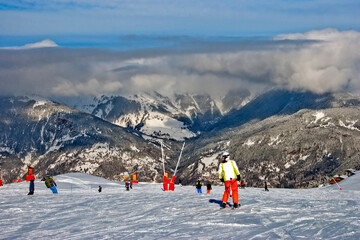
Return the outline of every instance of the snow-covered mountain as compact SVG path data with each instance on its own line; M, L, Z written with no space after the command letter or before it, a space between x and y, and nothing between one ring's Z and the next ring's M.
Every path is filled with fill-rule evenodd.
M35 195L27 196L29 184L25 182L8 184L0 187L0 239L25 239L29 238L52 239L169 239L335 239L360 239L359 227L360 217L358 209L360 202L360 172L340 182L341 190L336 186L310 189L279 189L271 188L268 193L259 188L239 189L239 202L241 206L239 210L219 209L218 203L222 198L224 186L214 186L210 194L197 194L193 186L175 186L175 192L163 192L160 184L146 183L134 184L133 190L125 191L124 182L115 182L85 174L74 173L55 176L59 193L55 197L40 179L35 181ZM102 185L102 192L98 193L96 188Z
M131 171L146 172L147 180L149 181L162 178L158 174L161 167L159 143L146 141L135 131L117 126L86 113L54 102L34 99L27 97L0 97L0 145L1 177L6 182L23 177L27 171L27 165L35 167L37 176L47 173L57 174L75 171L91 173L111 179L119 179L122 172Z
M199 178L217 181L218 157L221 151L228 150L241 169L242 176L250 186L261 186L266 178L271 186L284 187L312 187L327 181L330 175L341 174L345 168L360 169L360 146L359 114L360 98L344 93L330 93L318 95L306 92L294 92L275 90L261 95L241 107L241 100L246 94L239 96L238 107L226 112L223 105L203 95L180 95L172 100L159 94L128 97L103 97L92 104L88 101L78 103L89 113L47 100L28 97L0 97L0 160L2 179L7 182L24 177L27 164L36 168L38 174L51 173L59 174L74 171L86 172L111 179L120 179L120 174L126 171L142 173L146 181L162 181L162 167L159 137L164 141L167 171L172 172L175 168L182 144L180 140L187 138L182 161L177 172L183 183L191 184ZM237 98L233 92L230 97Z
M130 96L110 96L71 98L63 99L59 100L69 106L89 113L119 126L132 128L140 131L145 134L156 137L180 140L197 136L201 132L221 119L222 116L232 110L238 109L245 105L251 98L250 92L246 90L241 89L230 91L226 96L219 100L212 99L209 95L181 94L176 95L172 98L167 97L155 92L150 94L146 93Z
M258 97L239 110L232 112L225 116L216 124L212 126L212 130L187 143L187 147L184 153L184 161L180 171L186 181L193 182L198 178L214 180L218 179L217 172L221 152L225 150L229 151L232 159L237 161L243 177L249 186L262 186L266 178L275 187L311 187L329 181L329 177L335 174L342 174L346 168L360 169L360 98L343 93L316 95L308 93L303 93L280 91L267 93Z

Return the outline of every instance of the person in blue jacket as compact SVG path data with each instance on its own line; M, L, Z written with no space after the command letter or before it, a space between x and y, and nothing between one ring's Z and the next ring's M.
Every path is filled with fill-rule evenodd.
M129 191L130 183L127 181L125 181L126 192L127 191Z

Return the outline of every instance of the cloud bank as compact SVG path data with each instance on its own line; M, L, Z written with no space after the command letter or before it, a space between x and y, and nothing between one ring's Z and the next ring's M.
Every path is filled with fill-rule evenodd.
M346 90L360 94L360 52L360 33L356 31L339 31L335 29L324 29L303 33L279 35L270 40L263 41L253 40L216 41L193 40L180 46L151 49L142 49L123 51L96 49L47 48L24 50L0 50L0 81L1 85L0 94L36 94L44 96L74 96L108 94L130 94L146 91L156 91L168 95L187 92L206 93L217 96L223 95L232 88L247 88L253 91L270 87L279 87L294 90L307 90L317 93Z

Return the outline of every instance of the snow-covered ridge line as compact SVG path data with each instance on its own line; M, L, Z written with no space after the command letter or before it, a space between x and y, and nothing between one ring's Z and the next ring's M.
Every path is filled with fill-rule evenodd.
M193 95L190 94L177 96L177 99L172 99L155 92L151 94L146 93L129 96L117 96L111 95L107 96L103 95L98 97L90 98L81 102L81 104L75 103L66 103L71 106L87 112L112 123L119 126L135 128L148 135L163 138L169 138L182 141L186 138L190 138L197 135L198 130L191 130L191 122L205 114L221 114L222 110L217 106L216 101L212 100L208 97ZM212 122L214 119L201 119L200 122L208 121Z

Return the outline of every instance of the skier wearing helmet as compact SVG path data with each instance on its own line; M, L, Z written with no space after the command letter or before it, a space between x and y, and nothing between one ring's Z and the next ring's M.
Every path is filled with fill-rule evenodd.
M221 181L225 183L225 189L222 201L222 208L226 208L226 204L230 194L230 191L232 191L232 195L234 206L233 204L233 208L237 208L241 205L238 202L238 186L237 181L241 180L240 179L240 174L237 165L235 161L229 159L229 153L225 151L222 155L222 161L219 166L219 177Z

